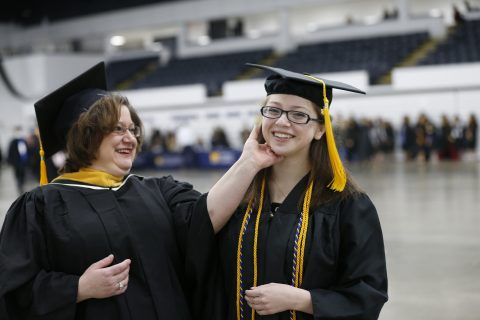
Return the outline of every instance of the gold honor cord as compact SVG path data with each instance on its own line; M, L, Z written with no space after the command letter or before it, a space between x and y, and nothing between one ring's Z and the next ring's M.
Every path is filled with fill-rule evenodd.
M238 241L237 252L237 295L236 299L237 313L237 320L243 319L243 310L244 292L242 274L242 265L243 261L242 256L242 250L243 240L249 221L251 217L253 200L255 199L253 194L249 202L243 219ZM258 273L257 260L258 236L258 232L261 213L263 208L263 204L265 185L265 176L263 176L261 190L259 206L257 213L256 221L255 225L253 257L254 271L253 287L256 287L257 283L257 277ZM255 318L255 312L252 308L251 319L254 320Z
M294 254L294 260L292 276L292 286L300 288L303 280L304 260L305 253L306 239L309 221L309 214L311 197L313 190L313 182L310 182L306 191L303 203L303 209L299 219L299 227L296 237L299 241L295 241ZM242 264L243 260L242 257L243 239L249 222L251 218L254 195L249 202L242 222L237 249L237 293L236 298L237 316L237 320L243 320L244 304L244 293L242 271L243 271ZM255 225L253 255L254 272L253 277L253 287L257 287L258 271L258 261L257 257L259 226L261 213L263 208L263 204L265 188L265 176L263 176L259 205ZM296 311L290 310L290 319L296 320ZM255 310L252 309L251 320L255 320Z
M304 75L308 77L321 83L323 88L323 94L324 106L322 109L322 113L324 117L325 121L325 126L327 143L327 147L329 155L330 162L333 173L333 180L327 185L331 190L340 192L344 190L346 183L346 174L339 154L336 146L334 138L333 129L329 113L329 101L327 97L326 90L326 85L324 80L315 77L308 74Z
M299 221L300 226L297 238L299 239L295 242L294 254L296 251L297 252L296 256L294 255L294 259L292 277L293 275L292 283L295 287L300 288L302 284L303 280L304 258L306 242L306 239L309 221L309 213L310 207L311 197L313 190L313 182L311 181L308 186L305 195L303 205L303 209ZM291 309L290 314L290 320L296 320L296 311Z

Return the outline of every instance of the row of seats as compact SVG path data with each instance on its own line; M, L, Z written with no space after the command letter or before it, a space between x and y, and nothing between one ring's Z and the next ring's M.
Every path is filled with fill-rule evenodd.
M458 24L453 32L446 41L441 44L430 54L418 63L421 65L433 65L440 64L461 63L476 62L480 61L480 20L466 20L459 24Z
M376 83L379 78L388 72L397 64L407 57L411 52L428 39L428 33L416 33L414 34L401 35L344 41L330 42L301 46L295 51L285 56L276 62L276 65L284 68L301 72L316 73L320 73L337 72L355 70L368 70L371 83Z
M235 79L242 71L244 67L244 63L250 61L260 61L270 54L272 50L259 50L253 51L245 52L194 58L182 59L172 59L168 64L160 66L152 73L139 81L133 84L132 89L138 88L181 85L201 83L206 84L208 95L215 95L220 91L222 84L226 81Z
M145 69L149 64L154 63L158 64L159 58L158 56L156 57L149 57L127 60L113 61L107 64L106 68L107 74L107 81L110 87L119 89L123 81L131 81L135 75Z

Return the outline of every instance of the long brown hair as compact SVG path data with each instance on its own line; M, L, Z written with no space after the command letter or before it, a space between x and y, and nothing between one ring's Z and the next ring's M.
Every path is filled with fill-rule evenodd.
M309 177L309 181L314 181L311 202L311 206L314 208L326 203L339 199L343 199L348 197L357 195L362 192L353 179L346 167L345 172L347 176L347 181L344 190L339 193L328 188L328 184L333 180L333 172L329 158L325 134L318 140L314 139L311 143L309 153L310 162L312 165ZM253 206L258 207L259 198L262 181L264 175L267 182L270 176L271 168L266 168L257 173L252 182L247 190L243 199L243 203L248 203L252 196L254 197ZM322 119L321 108L312 102L315 108L317 114L317 118ZM259 143L266 143L261 130L258 139ZM299 203L300 209L303 201L303 196L302 196ZM265 99L262 106L266 104L267 99ZM336 139L338 145L339 139Z
M109 94L101 98L92 105L86 112L82 113L67 134L67 141L66 145L67 159L64 167L61 171L62 173L75 172L82 168L88 167L96 158L96 154L105 136L111 133L119 121L121 112L121 107L126 106L130 113L131 118L134 124L141 129L141 135L137 139L137 146L136 151L139 152L143 142L143 125L138 115L126 97L115 94Z

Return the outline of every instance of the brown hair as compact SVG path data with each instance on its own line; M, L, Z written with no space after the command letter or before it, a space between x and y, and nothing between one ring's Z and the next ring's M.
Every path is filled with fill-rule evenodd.
M88 167L96 158L96 154L105 136L111 133L119 121L121 112L121 107L126 106L129 110L132 121L141 131L141 135L137 139L137 146L136 151L139 152L143 142L143 125L138 115L126 97L115 94L110 94L104 96L94 103L86 112L82 113L67 134L67 140L66 147L67 159L64 167L61 172L66 173L71 172L75 172L82 168Z
M309 153L310 161L312 165L310 173L309 180L314 182L311 203L312 208L318 207L322 204L339 199L344 199L350 196L358 195L362 192L357 185L346 168L344 169L347 176L347 181L344 190L340 192L334 191L327 187L333 178L333 172L329 158L325 133L320 140L312 140ZM247 204L253 195L254 199L253 206L258 207L260 193L263 175L265 175L266 181L269 180L271 168L266 168L257 173L244 196L243 202ZM317 118L322 119L321 108L312 102L315 108L317 114ZM266 143L261 130L258 138L259 143ZM301 207L303 200L303 195L300 199L299 207ZM267 99L264 100L263 107L267 101Z

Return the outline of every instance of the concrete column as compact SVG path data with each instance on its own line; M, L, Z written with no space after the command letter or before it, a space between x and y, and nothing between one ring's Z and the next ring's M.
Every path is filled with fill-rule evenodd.
M398 11L398 19L401 21L405 21L409 19L409 0L396 0L396 4Z

